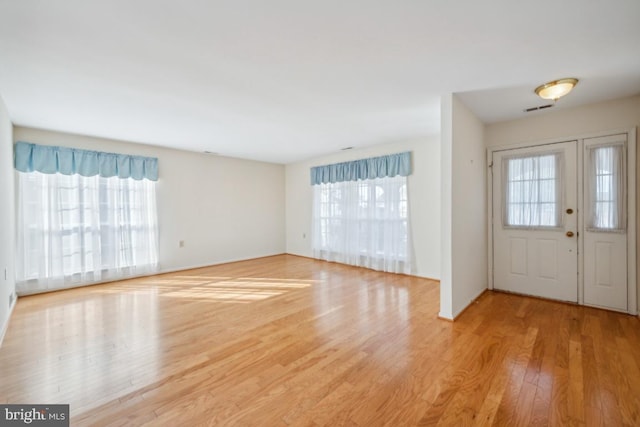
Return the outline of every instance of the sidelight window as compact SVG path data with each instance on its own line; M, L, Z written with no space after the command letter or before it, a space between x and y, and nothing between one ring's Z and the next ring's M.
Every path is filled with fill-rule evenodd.
M601 146L592 146L587 148L588 183L587 200L588 212L586 220L588 229L592 231L626 231L626 207L625 203L626 195L625 181L626 175L626 158L625 147L623 143Z

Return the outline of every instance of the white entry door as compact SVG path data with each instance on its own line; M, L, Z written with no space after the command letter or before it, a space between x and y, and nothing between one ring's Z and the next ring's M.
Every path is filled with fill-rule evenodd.
M585 207L584 212L584 304L628 311L627 242L628 219L627 214L628 191L627 180L627 134L611 136L585 139L583 149L584 166L583 173Z
M577 140L561 143L518 149L493 152L493 254L494 288L507 291L572 302L578 302L577 155Z

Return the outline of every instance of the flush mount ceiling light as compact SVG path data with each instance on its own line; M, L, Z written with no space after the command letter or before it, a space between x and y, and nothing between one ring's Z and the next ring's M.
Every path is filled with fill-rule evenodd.
M549 82L540 86L535 89L535 93L539 96L544 99L548 99L556 101L563 96L567 95L574 87L578 83L578 79L574 78L565 78Z

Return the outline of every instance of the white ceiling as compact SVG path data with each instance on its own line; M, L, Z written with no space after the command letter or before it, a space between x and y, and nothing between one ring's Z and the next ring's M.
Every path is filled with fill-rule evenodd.
M525 2L510 0L319 0L315 1L295 0L107 0L0 0L0 91L14 124L200 151L207 150L229 156L286 163L336 151L347 146L364 146L439 133L439 95L454 91L486 122L522 117L524 108L542 104L531 91L539 84L561 77L577 77L581 80L575 91L558 102L558 108L640 93L640 0L540 0Z

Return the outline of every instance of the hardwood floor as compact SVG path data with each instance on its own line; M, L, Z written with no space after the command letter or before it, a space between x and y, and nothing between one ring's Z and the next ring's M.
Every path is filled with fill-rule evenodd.
M435 281L388 274L290 256L280 256L29 297L19 299L0 352L0 401L12 403L70 403L73 425L240 425L408 426L413 425L640 425L640 324L638 318L610 312L499 293L487 292L454 323L438 320L439 290Z

